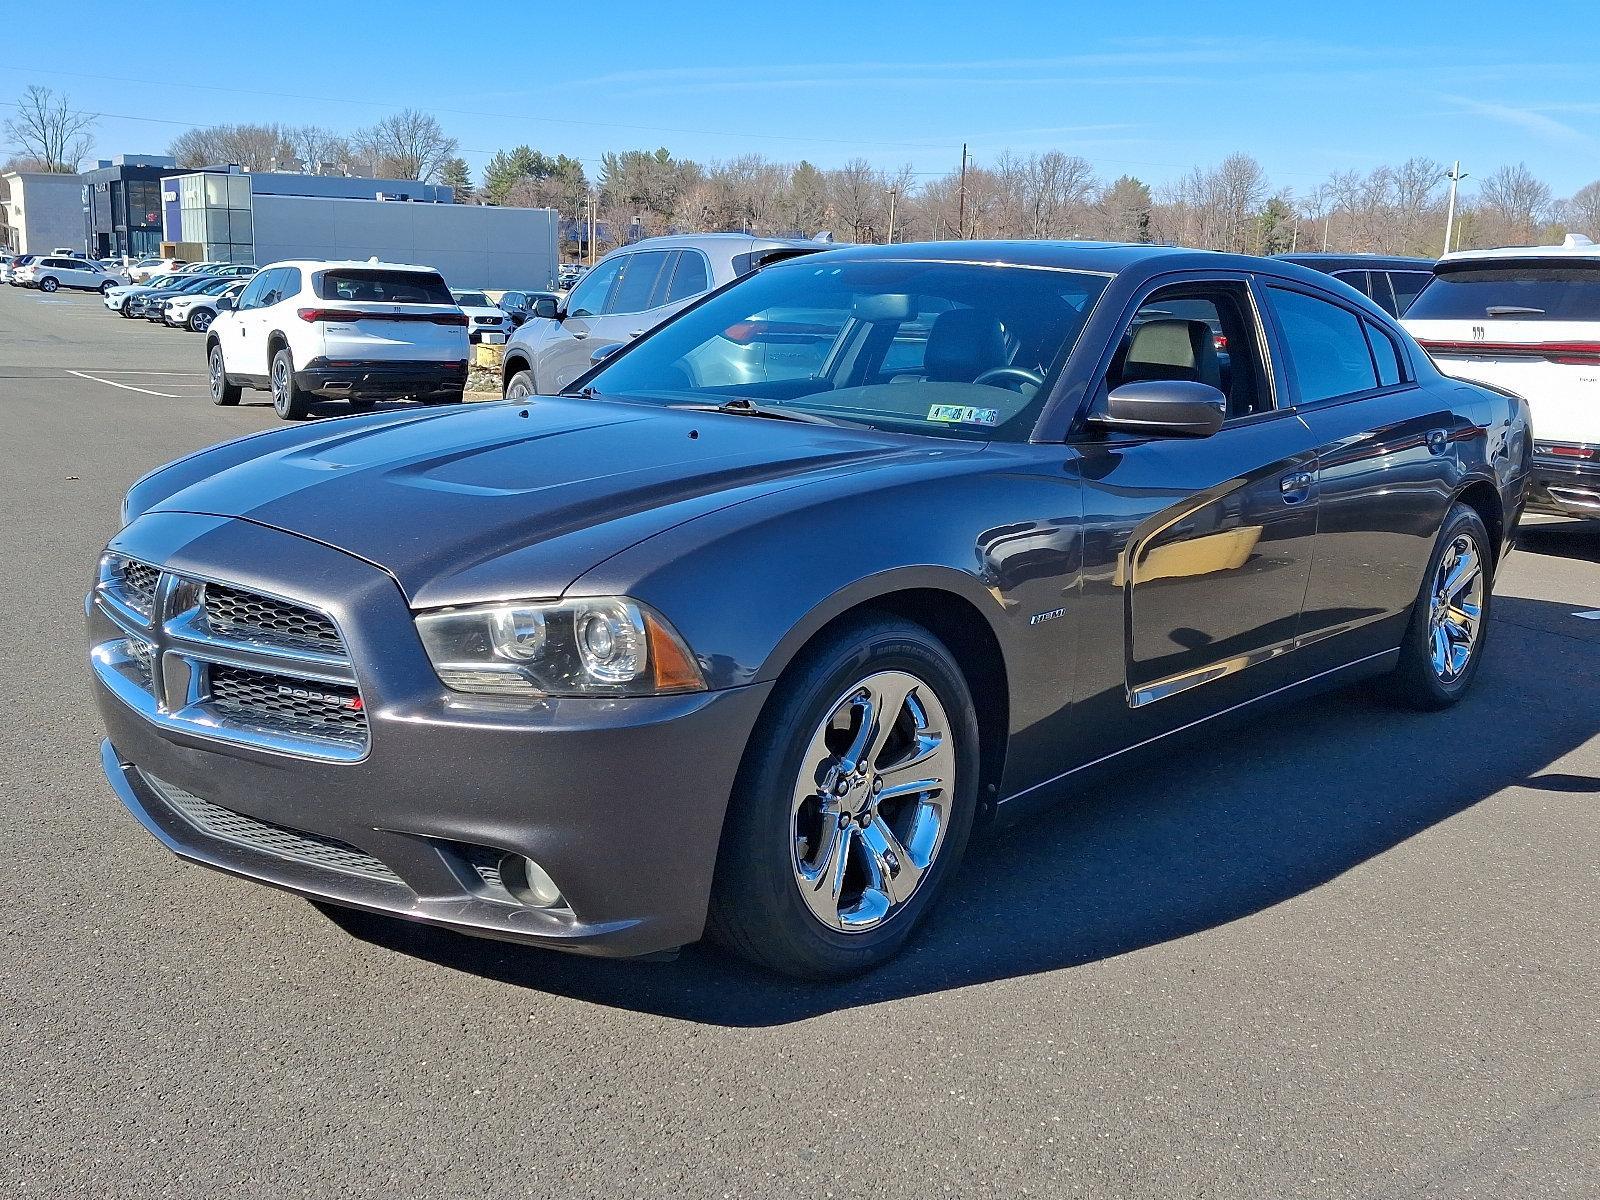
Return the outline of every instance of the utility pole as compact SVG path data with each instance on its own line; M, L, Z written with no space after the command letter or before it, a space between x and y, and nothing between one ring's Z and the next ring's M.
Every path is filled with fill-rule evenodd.
M1327 254L1329 247L1329 230L1330 226L1332 209L1330 208L1325 215L1322 242L1322 252Z
M1459 160L1455 160L1451 171L1445 175L1450 181L1450 189L1447 210L1447 219L1443 251L1446 255L1451 252L1453 239L1458 186L1460 181L1468 176L1461 171Z
M887 243L892 244L894 241L897 189L890 187L888 195L889 199Z
M958 226L957 235L958 239L965 239L966 180L968 155L967 144L963 142L961 152L961 161L958 200Z
M588 265L592 268L595 261L596 215L596 197L594 192L591 188L587 195L587 222L588 228L587 251Z

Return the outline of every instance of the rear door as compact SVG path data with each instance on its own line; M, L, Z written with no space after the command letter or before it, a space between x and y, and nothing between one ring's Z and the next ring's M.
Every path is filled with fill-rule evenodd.
M325 357L334 361L375 362L459 362L467 357L467 326L465 317L438 273L425 271L403 271L375 268L336 268L312 272L310 295L300 296L300 307L308 309L323 333Z
M1600 445L1600 258L1545 258L1474 260L1438 264L1433 279L1412 304L1404 323L1444 373L1510 390L1528 400L1536 440Z
M1264 306L1274 321L1286 392L1314 437L1320 505L1317 550L1301 621L1302 646L1408 614L1417 594L1427 558L1451 500L1457 480L1456 440L1471 434L1446 403L1447 390L1417 385L1406 347L1378 320L1336 295L1277 278L1261 277ZM1398 645L1398 634L1377 636L1373 644L1344 652L1345 660Z

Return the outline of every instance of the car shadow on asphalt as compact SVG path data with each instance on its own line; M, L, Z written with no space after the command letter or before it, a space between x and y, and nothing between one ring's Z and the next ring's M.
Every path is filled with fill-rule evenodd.
M1250 916L1306 893L1510 786L1518 785L1588 804L1600 781L1545 769L1596 734L1600 713L1591 702L1572 704L1572 679L1600 677L1600 629L1561 646L1569 668L1560 674L1526 668L1551 656L1552 621L1570 616L1571 606L1498 595L1494 632L1474 694L1449 712L1428 714L1396 709L1373 688L1344 689L1212 730L1089 787L1062 806L974 844L940 905L901 955L869 976L838 984L811 985L767 975L709 946L691 947L669 964L589 959L477 939L370 914L324 909L347 932L380 947L502 983L623 1009L721 1026L762 1027L958 987L1064 969L1132 952Z
M1590 562L1600 562L1600 519L1588 520L1560 520L1520 525L1517 534L1517 546L1520 551Z

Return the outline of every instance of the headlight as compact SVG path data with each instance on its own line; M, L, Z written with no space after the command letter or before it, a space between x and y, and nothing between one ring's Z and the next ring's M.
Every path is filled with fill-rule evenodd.
M702 690L706 687L697 663L675 631L655 611L629 598L605 597L551 602L511 602L422 613L415 618L422 642L441 680L451 689L468 692L528 696L640 696Z

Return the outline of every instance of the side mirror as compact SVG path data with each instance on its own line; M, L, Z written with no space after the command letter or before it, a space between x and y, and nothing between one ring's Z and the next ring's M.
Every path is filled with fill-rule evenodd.
M235 302L233 297L223 295L216 298L216 307L219 312L233 311L235 308Z
M1151 380L1126 383L1109 392L1104 413L1089 418L1101 428L1148 436L1209 437L1220 429L1226 417L1227 399L1217 388L1200 382L1179 380Z
M539 297L533 302L532 315L539 318L558 321L562 319L558 302L554 297Z
M596 347L591 353L590 358L591 366L597 365L624 347L620 343Z

